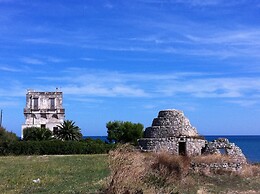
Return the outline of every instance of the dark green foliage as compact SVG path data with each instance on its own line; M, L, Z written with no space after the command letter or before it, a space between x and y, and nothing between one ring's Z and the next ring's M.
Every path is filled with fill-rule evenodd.
M129 122L117 121L111 122L111 121L106 124L107 129L108 137L109 142L122 143L126 143L128 142L137 144L137 139L141 138L143 134L143 125L139 123L133 123Z
M18 139L18 138L15 133L11 132L8 132L5 128L1 127L0 128L0 142L8 142L17 141Z
M55 138L62 140L74 140L78 141L82 139L82 135L81 131L79 127L74 124L76 123L70 120L67 120L62 123L63 124L58 125L58 129L54 130L53 133Z
M28 127L23 130L23 140L27 141L30 140L35 141L50 140L52 136L52 132L47 128L33 127Z
M64 154L62 155L69 154L101 154L108 153L108 151L114 147L116 146L112 144L108 144L104 142L95 140L87 141L67 141L53 140L49 140L47 141L21 141L13 142L9 144L0 144L0 155L55 155Z
M2 127L0 127L0 154L4 155L6 152L7 151L6 148L7 147L11 144L10 143L14 142L18 142L18 138L15 133L9 132L4 128Z

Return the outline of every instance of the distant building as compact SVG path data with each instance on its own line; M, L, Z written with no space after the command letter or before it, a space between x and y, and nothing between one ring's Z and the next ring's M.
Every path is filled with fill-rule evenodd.
M52 131L61 123L64 121L65 114L65 110L62 105L62 103L63 97L62 92L58 91L52 92L40 92L29 90L28 89L26 96L26 107L24 108L25 124L22 125L22 129L21 136L23 139L23 129L27 127L35 127L48 128Z

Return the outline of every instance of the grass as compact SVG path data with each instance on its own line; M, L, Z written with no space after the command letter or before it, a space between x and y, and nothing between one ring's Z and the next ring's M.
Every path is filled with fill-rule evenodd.
M0 157L0 189L1 193L98 193L98 190L102 187L104 180L109 174L107 155L78 155L68 156L14 156ZM34 183L33 180L40 178L40 183Z
M213 156L191 158L180 156L174 156L166 152L156 153L142 153L134 149L124 145L124 146L115 150L110 152L109 159L111 173L109 178L107 180L107 188L103 193L110 194L124 193L135 194L152 194L163 193L167 194L182 193L243 193L260 193L260 165L245 165L240 171L236 172L228 170L215 171L204 173L198 173L189 168L190 166L190 162L202 162L206 163L219 162L229 162L233 160L224 156Z
M123 193L136 194L176 193L260 193L260 164L247 166L239 173L217 173L208 174L190 173L188 167L190 158L173 156L166 153L141 153L130 147L124 146L113 151L108 155L94 155L48 156L14 156L0 157L0 193L92 193L101 193L101 191L106 194L119 194ZM212 158L197 158L195 159L210 162L217 160ZM34 183L33 180L40 178L40 183Z

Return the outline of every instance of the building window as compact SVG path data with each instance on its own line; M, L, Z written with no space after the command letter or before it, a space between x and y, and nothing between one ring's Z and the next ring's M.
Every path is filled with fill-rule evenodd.
M38 108L38 98L33 98L33 109L37 110Z
M45 113L41 113L41 117L47 119L47 114Z
M41 124L41 128L46 128L46 125L45 124Z
M53 109L51 110L55 109L55 98L50 98L50 109Z
M58 119L58 115L56 114L54 114L53 113L52 118L54 118Z

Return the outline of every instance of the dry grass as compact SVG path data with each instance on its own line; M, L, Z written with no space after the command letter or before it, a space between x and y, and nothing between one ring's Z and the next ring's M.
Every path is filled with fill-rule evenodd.
M226 155L217 154L213 154L211 155L205 155L201 156L193 157L192 161L195 163L203 163L207 164L216 163L231 163L235 162L234 159L231 158Z
M239 173L240 176L245 177L253 177L260 176L260 165L245 165Z
M232 193L232 191L236 193L246 193L247 191L260 192L260 187L259 183L260 179L260 165L245 165L239 173L229 173L225 172L218 174L197 174L190 170L191 158L171 155L165 152L157 153L142 153L136 150L132 147L128 145L124 145L109 153L109 161L111 173L110 177L107 180L107 184L104 193L109 194L152 194L163 193L167 194L182 193ZM221 162L232 162L233 160L224 156L213 155L209 157L204 156L192 158L192 162L203 162L207 164Z
M162 193L175 193L178 189L175 188L183 185L193 187L194 182L191 178L187 176L189 169L189 158L185 157L177 157L164 152L156 154L154 153L142 153L136 150L132 147L128 145L124 145L116 150L110 152L109 157L109 161L111 173L110 177L108 179L107 187L104 191L104 193L111 194L130 194L145 193L149 194Z
M154 154L153 153L153 157L154 159L151 165L153 172L154 170L157 171L160 175L165 177L172 176L178 179L182 179L184 176L188 174L189 166L190 162L190 158L183 156L174 156L169 154L165 152L160 152L162 153Z
M140 153L135 151L134 148L128 145L122 145L121 147L115 150L110 152L109 157L109 162L111 173L109 180L107 190L106 188L105 193L109 194L110 193L134 193L141 189L144 185L142 185L142 180L146 170L145 160L145 156L144 155Z

